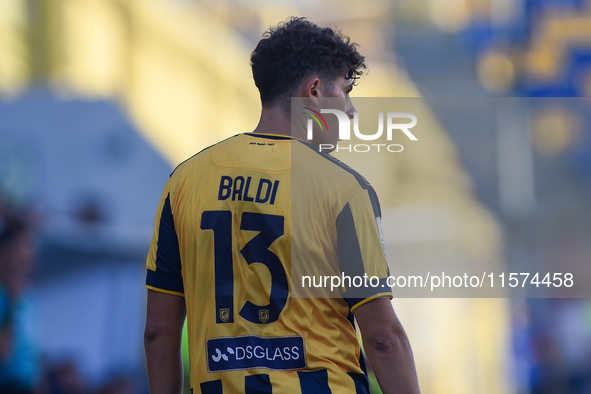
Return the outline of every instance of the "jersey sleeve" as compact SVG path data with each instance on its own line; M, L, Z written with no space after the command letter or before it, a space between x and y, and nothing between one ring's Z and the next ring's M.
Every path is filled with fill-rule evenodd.
M146 287L149 289L165 293L184 296L184 288L181 267L181 262L178 239L174 224L170 198L170 178L166 185L158 206L155 222L155 229L150 248L146 264L147 268Z
M391 289L387 283L389 272L385 254L385 248L381 228L380 210L376 194L370 186L358 193L346 203L337 217L336 223L337 231L337 249L339 269L342 277L345 290L343 297L352 311L359 306L375 298L382 297L392 297Z

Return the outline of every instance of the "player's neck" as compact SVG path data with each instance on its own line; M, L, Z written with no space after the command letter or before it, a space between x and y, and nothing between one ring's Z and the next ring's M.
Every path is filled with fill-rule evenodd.
M263 108L259 122L257 126L253 132L256 133L281 135L290 136L301 139L305 139L303 135L294 135L292 132L291 121L285 117L282 111L278 108Z

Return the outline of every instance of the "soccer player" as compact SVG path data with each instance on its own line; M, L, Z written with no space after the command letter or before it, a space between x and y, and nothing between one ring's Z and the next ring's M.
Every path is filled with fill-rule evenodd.
M237 135L205 149L178 166L168 180L157 210L155 232L147 261L148 296L145 346L151 394L179 394L182 390L181 331L187 314L192 392L208 394L237 393L369 393L368 382L353 319L360 328L366 353L384 393L419 393L413 357L407 337L392 308L390 288L385 285L388 271L379 228L380 208L374 191L360 175L325 153L318 153L319 143L337 143L334 133L316 133L310 144L305 141L305 129L292 127L290 120L290 97L301 97L318 108L320 99L334 98L343 105L340 109L352 117L354 109L348 94L365 67L364 58L348 38L329 28L321 28L303 18L293 18L267 31L250 57L254 79L260 92L263 110L255 132ZM300 283L294 272L311 275L330 272L335 276L378 276L381 286L357 288L344 282L341 296L317 298L296 297L293 293Z

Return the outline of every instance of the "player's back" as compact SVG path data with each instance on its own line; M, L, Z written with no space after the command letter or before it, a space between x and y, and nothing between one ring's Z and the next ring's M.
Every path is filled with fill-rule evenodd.
M180 165L171 176L167 185L168 196L161 209L170 209L182 264L183 291L187 305L192 388L198 393L326 393L331 392L366 393L368 381L359 364L360 350L349 309L351 305L341 298L294 298L292 280L301 281L300 277L292 277L292 272L305 272L312 277L326 273L339 275L336 221L340 214L356 196L364 196L367 192L356 174L322 155L306 144L288 137L256 134L241 134L210 147ZM155 261L158 251L152 251Z

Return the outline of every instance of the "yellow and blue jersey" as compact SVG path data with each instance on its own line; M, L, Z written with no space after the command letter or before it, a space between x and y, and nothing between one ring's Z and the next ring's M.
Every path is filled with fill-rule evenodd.
M360 175L330 156L297 139L275 135L247 133L232 137L202 151L178 166L167 181L156 215L155 230L148 258L146 286L153 290L185 297L189 338L191 385L195 393L368 393L368 383L354 326L353 312L356 307L376 297L391 297L391 291L385 282L389 274L384 252L379 221L380 209L374 190ZM305 284L303 277L320 278L328 276L353 277L377 277L373 286L357 286L348 282L334 291Z

